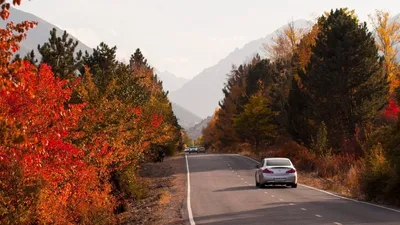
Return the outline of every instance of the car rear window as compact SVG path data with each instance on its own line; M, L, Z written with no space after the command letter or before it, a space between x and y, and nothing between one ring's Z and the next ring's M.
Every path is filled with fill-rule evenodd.
M289 160L283 159L269 159L271 160L267 160L266 165L267 166L291 166L291 164Z

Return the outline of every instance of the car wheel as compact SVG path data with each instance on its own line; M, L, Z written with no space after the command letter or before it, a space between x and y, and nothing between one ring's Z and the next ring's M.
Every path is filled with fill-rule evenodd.
M292 184L291 187L293 188L297 188L297 182L296 184Z

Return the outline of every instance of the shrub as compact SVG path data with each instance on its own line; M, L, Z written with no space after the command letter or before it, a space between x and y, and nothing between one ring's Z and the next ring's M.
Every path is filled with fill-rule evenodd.
M312 138L311 143L311 151L318 155L325 155L330 153L330 149L328 147L328 136L327 138L328 133L327 128L324 122L323 121L321 125L319 128L317 133L316 140L313 139L315 138Z
M359 160L354 163L351 167L346 176L344 180L344 185L348 188L349 192L348 194L353 197L356 197L362 199L364 198L364 194L362 190L362 182L363 176L365 172L365 161L363 160Z
M125 171L121 172L119 178L118 176L119 181L120 189L121 194L125 197L140 200L146 197L148 193L149 184L147 180L143 178L142 178L138 175L138 171L136 168L132 167L128 167Z
M334 155L330 154L324 156L318 157L317 162L317 171L319 176L326 178L331 178L337 176L343 176L347 174L355 160L356 160L354 156L355 155L347 154L342 154Z
M309 151L304 147L300 145L293 141L291 141L287 143L277 152L279 156L286 157L290 159L296 167L298 169L306 171L312 171L314 170L316 165L315 163L316 155L313 153Z
M381 202L385 200L385 194L387 193L389 185L389 181L396 177L395 171L391 167L387 159L384 154L382 146L379 142L378 144L374 146L366 157L365 164L365 172L363 176L363 183L362 181L363 190L366 195L367 200L375 200Z

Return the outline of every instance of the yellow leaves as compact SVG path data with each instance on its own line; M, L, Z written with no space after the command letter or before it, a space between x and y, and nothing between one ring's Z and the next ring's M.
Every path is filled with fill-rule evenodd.
M388 75L388 81L391 83L389 93L393 94L394 90L399 86L399 75L400 71L399 69L399 65L396 58L398 51L396 47L400 42L400 22L397 20L390 20L390 14L387 12L379 10L376 10L375 15L370 15L370 20L375 29L376 33L376 38L378 50L382 52L385 57L385 71Z
M300 40L304 35L305 34L305 30L304 29L300 29L295 27L293 22L291 22L281 31L277 31L277 37L273 39L273 43L269 45L265 45L264 47L266 51L269 55L269 58L274 61L278 60L279 59L290 59L291 57L294 53Z

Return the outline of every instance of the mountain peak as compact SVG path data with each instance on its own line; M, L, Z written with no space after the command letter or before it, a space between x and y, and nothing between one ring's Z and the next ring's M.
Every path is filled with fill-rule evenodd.
M264 37L254 40L246 44L241 48L236 47L231 53L215 65L205 69L191 80L189 81L178 90L170 93L170 99L185 108L197 113L200 116L204 118L213 114L214 110L218 106L218 102L223 99L223 94L222 89L227 81L227 76L231 70L233 65L237 66L252 59L256 54L265 55L263 48L263 45L272 41L272 38L276 36L276 31ZM310 21L302 20L296 20L294 23L295 27L304 28L311 25ZM286 26L283 26L276 30L284 28Z
M159 70L155 69L155 72L159 78L163 83L163 86L164 90L170 91L174 91L182 87L188 80L184 78L180 77L178 77L165 69L164 72L160 72Z

